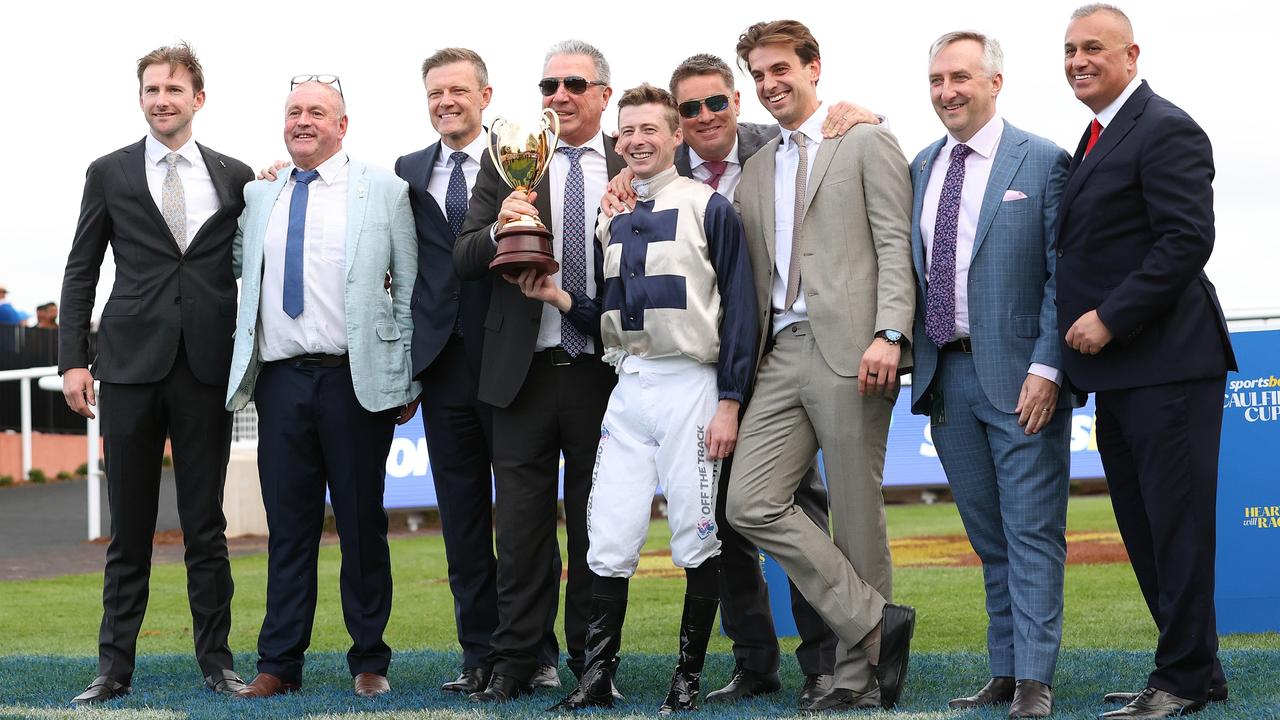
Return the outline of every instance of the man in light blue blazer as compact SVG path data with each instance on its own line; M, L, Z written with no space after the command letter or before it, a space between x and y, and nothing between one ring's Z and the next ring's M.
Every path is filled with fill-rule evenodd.
M343 551L340 584L344 618L353 643L347 657L356 695L370 697L390 690L386 677L392 651L382 639L391 608L392 586L383 495L386 459L396 424L414 416L419 389L410 376L411 323L410 292L416 269L416 239L406 183L390 173L349 158L341 147L348 121L340 88L334 76L298 76L286 105L285 142L293 162L274 181L249 183L234 248L234 267L243 280L227 399L227 409L238 410L254 399L259 419L258 465L270 533L266 614L259 637L258 676L236 697L259 698L299 690L316 604L317 558L327 487ZM383 285L390 273L390 294Z
M930 415L932 436L969 537L984 569L991 679L977 694L950 701L952 709L1011 703L1009 717L1044 717L1052 712L1052 682L1061 638L1071 395L1063 387L1054 293L1056 216L1069 156L1051 142L1024 132L1001 120L995 103L1002 86L1002 53L996 40L972 31L944 34L931 48L929 78L933 105L948 133L917 156L911 167L914 192L912 240L917 286L912 412Z

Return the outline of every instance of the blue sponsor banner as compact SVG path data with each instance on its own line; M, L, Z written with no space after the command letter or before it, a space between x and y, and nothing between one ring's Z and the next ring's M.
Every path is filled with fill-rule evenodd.
M1280 557L1280 461L1274 449L1280 444L1280 331L1232 333L1232 341L1241 370L1228 375L1224 398L1224 410L1218 482L1216 592L1217 625L1220 633L1280 631L1280 573L1275 572L1276 557Z
M910 389L905 387L899 395L893 414L887 447L883 485L903 487L946 487L947 481L932 444L927 417L910 414ZM433 507L437 504L420 410L419 415L407 424L397 427L386 465L385 505L388 509ZM1103 476L1093 431L1093 407L1091 398L1089 404L1073 411L1071 438L1072 478L1099 478ZM561 491L563 486L563 459L561 459Z

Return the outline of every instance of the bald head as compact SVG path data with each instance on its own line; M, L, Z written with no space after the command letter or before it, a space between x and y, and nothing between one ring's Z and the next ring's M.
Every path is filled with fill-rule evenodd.
M1077 98L1096 114L1100 112L1120 97L1137 74L1136 62L1140 51L1133 39L1132 26L1127 16L1115 6L1101 4L1085 5L1073 13L1064 38L1064 64L1066 77Z

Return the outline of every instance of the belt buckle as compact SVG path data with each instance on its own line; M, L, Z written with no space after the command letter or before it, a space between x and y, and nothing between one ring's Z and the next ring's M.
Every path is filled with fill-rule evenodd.
M567 351L562 348L551 348L550 353L551 365L556 367L572 365L573 360L572 356Z

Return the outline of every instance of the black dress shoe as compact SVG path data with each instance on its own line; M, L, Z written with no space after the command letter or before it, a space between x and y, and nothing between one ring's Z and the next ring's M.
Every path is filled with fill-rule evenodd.
M205 685L207 689L220 694L227 695L234 695L245 688L246 684L238 674L229 669L223 669L214 675L205 676Z
M777 673L762 674L736 666L728 684L722 688L708 694L705 699L706 703L723 702L735 702L748 698L775 692L781 689L781 683Z
M547 664L545 665L540 665L528 684L535 689L544 688L561 688L561 682L558 673L557 666Z
M1009 717L1013 719L1020 718L1045 718L1052 714L1053 700L1051 687L1041 682L1029 679L1017 680L1014 696L1009 712Z
M1014 677L998 676L992 678L975 695L953 699L947 703L949 709L969 709L991 705L1007 703L1013 699L1016 684Z
M490 670L479 667L464 667L455 680L444 683L441 687L441 691L471 694L484 690L488 684L490 676Z
M1190 714L1203 709L1205 703L1181 698L1157 689L1149 687L1141 692L1133 701L1119 709L1101 714L1099 718L1105 720L1156 720Z
M1227 702L1229 699L1229 689L1227 684L1210 686L1207 697L1207 702ZM1107 693L1104 697L1104 701L1108 703L1117 703L1128 704L1138 697L1139 693L1129 692L1113 692Z
M810 709L813 704L830 694L834 689L834 679L832 675L820 674L807 674L797 699L797 708L802 711Z
M523 689L520 682L511 676L495 672L490 678L488 684L484 690L468 694L468 700L472 702L482 702L505 703L518 697Z
M88 705L107 701L128 695L131 691L131 687L118 682L106 676L99 676L80 694L74 697L71 702L76 705Z
M913 607L893 604L885 604L881 628L880 662L875 668L875 673L880 689L880 700L882 708L889 709L895 706L900 696L907 676L910 642L914 631L915 611Z
M805 715L812 715L824 713L834 713L877 708L883 704L881 700L875 697L874 691L870 693L859 695L849 689L841 688L834 688L828 693L814 702L807 708L802 708L800 712Z

